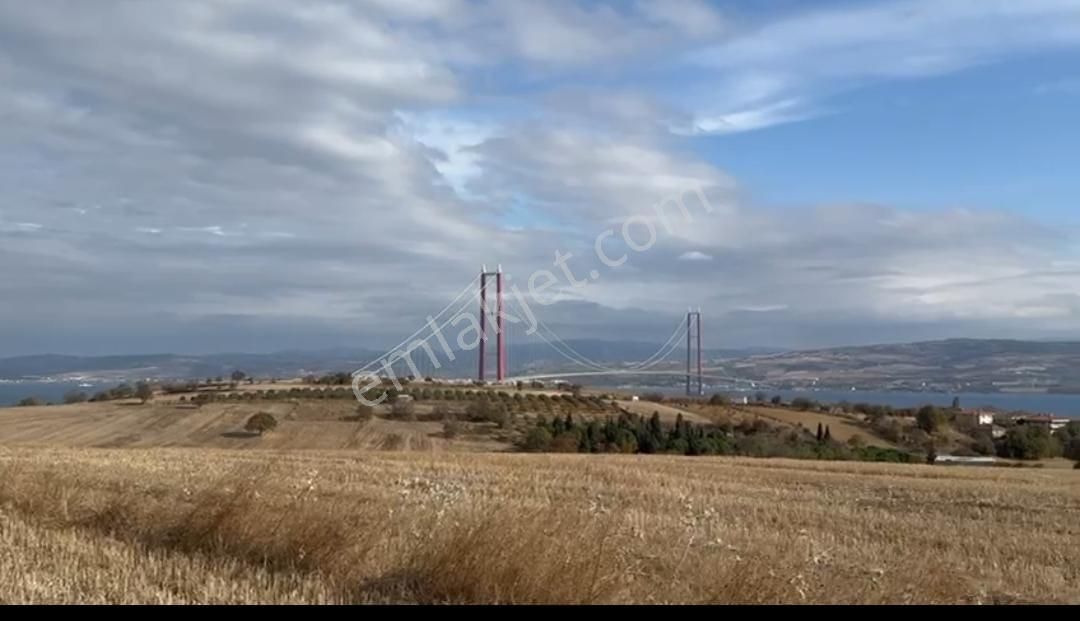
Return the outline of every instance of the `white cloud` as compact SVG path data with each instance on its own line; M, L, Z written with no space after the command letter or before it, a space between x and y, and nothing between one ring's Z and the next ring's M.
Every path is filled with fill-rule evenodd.
M8 224L6 223L0 222L0 232L8 231L9 232L34 232L42 230L44 228L41 224L30 222L17 222Z
M694 250L696 251L688 251L683 253L678 256L678 260L683 261L712 261L713 257L710 255Z
M1036 0L1028 2L1004 2L973 0L893 0L804 10L744 28L719 43L690 53L689 58L706 73L701 86L683 103L696 110L699 131L740 131L813 118L813 99L872 80L916 78L944 74L1006 58L1080 45L1080 4L1072 0ZM796 102L798 111L788 110Z
M761 107L746 109L714 115L703 114L694 120L692 128L674 126L671 131L682 134L729 134L755 130L781 124L802 121L819 116L820 112L811 108L799 99L788 99L766 104Z
M449 28L454 34L475 41L474 48L460 55L472 63L489 64L501 55L523 59L541 68L540 75L546 70L623 63L630 59L650 60L658 53L674 48L685 48L689 43L706 40L724 30L726 22L709 4L695 0L643 1L632 4L576 2L569 0L553 0L546 2L533 2L526 0L490 0L473 6L474 12L462 11L462 17Z
M1075 254L1066 237L1007 214L844 205L784 211L747 204L735 179L700 155L690 136L757 129L822 113L818 97L832 82L942 71L995 57L989 35L971 33L975 5L911 3L809 11L759 24L726 19L703 2L621 4L490 2L189 2L178 3L0 3L0 183L3 187L0 254L8 303L0 306L0 341L47 339L51 326L78 319L111 347L136 324L159 336L203 320L230 327L272 317L278 333L310 329L333 338L359 334L385 340L410 329L473 277L480 263L501 263L520 278L551 264L554 251L574 252L581 274L596 266L602 275L582 292L559 290L562 299L583 302L599 319L614 317L612 336L689 304L719 315L755 312L813 330L835 316L856 323L984 321L993 326L1037 316L1053 329L1080 326L1080 303L1059 292L1077 290ZM1068 6L1043 3L988 7L985 17L1015 52L1043 46L1028 31L1043 30L1053 45L1069 37L1048 15L1070 16ZM615 270L591 260L595 236L633 216L659 227L657 244ZM660 201L700 186L714 211L707 214L688 195L689 221L668 206L675 225L667 232L655 212ZM713 42L701 71L688 77L680 53ZM236 346L236 342L191 339L207 348ZM952 39L938 20L961 27ZM906 19L900 5L919 9ZM609 250L627 251L616 238Z
M772 305L747 306L736 309L738 311L756 313L770 313L774 312L785 311L789 309L789 306L785 304L776 304Z
M637 7L642 14L655 21L672 25L688 35L698 37L721 34L729 28L727 21L708 4L700 0L639 0Z

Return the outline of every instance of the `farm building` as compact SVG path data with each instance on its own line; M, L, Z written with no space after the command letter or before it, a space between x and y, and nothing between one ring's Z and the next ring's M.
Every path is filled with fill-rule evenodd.
M989 427L993 425L995 420L993 412L991 412L980 410L965 410L958 415L964 417L965 417L972 426Z
M1012 422L1017 425L1039 425L1047 427L1049 431L1054 432L1064 428L1070 422L1069 419L1056 417L1051 415L1031 415L1027 416L1021 416L1013 417Z

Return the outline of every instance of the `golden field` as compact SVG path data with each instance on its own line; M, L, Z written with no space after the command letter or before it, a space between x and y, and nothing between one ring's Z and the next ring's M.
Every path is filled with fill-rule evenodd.
M236 450L207 448L93 448L0 446L0 602L398 602L455 603L517 602L646 603L945 603L1080 602L1080 472L1073 471L660 456L489 454L457 452L391 452L368 450Z

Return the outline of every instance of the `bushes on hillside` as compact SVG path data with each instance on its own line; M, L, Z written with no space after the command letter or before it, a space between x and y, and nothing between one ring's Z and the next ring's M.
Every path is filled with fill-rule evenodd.
M1045 427L1038 425L1019 425L1008 430L1005 436L996 443L997 454L1001 457L1026 460L1034 460L1061 455L1061 445L1059 440L1051 435Z
M971 449L975 454L985 456L995 455L996 450L993 440L989 432L977 432L971 445Z
M90 401L99 402L122 399L128 399L136 396L136 389L126 383L122 383L113 388L97 392Z
M153 398L154 394L154 390L152 385L144 380L137 383L134 393L134 396L139 399L144 404Z
M463 428L463 424L453 418L449 418L443 421L443 436L447 439L453 439L461 435Z
M545 452L550 449L553 438L551 433L545 426L537 426L530 429L527 433L522 444L522 448L526 451L531 452Z
M1080 462L1080 421L1071 421L1066 426L1057 433L1058 438L1062 446L1062 453L1064 457Z
M89 401L89 396L84 391L73 391L66 392L63 399L65 404L70 404L83 403Z
M718 393L711 396L709 400L709 404L715 406L726 406L730 404L730 399L725 395L724 395Z
M656 412L648 419L624 411L617 418L609 417L602 422L596 420L577 422L570 416L549 418L540 417L521 442L520 449L533 452L544 451L601 453L662 453L686 455L740 455L766 457L787 457L809 459L848 459L873 461L911 462L911 455L901 451L859 445L847 446L824 438L819 442L814 435L804 430L777 429L761 421L741 423L733 432L715 425L693 425L679 415L673 426L665 427Z
M199 386L197 381L187 381L189 382L177 383L166 383L161 385L161 390L166 394L174 394L192 392L196 392Z
M412 421L416 421L415 405L413 401L409 400L396 400L391 406L391 416L396 419L401 420Z
M916 415L916 423L918 427L927 433L932 434L936 432L945 425L947 418L945 412L934 406L930 405L926 405L919 409Z
M501 403L494 403L489 399L480 398L472 402L467 406L465 414L468 420L472 422L493 422L500 428L504 428L511 422L511 416L506 406Z

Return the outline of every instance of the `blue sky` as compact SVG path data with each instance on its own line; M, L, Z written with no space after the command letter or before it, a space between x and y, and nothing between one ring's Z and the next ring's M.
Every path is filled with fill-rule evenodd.
M780 203L863 201L899 204L918 209L960 206L1021 210L1037 218L1066 218L1075 213L1076 198L1080 195L1080 175L1073 174L1077 161L1076 145L1080 143L1080 125L1076 121L1076 110L1080 108L1080 84L1067 89L1068 80L1080 63L1079 54L1046 54L1039 57L978 67L954 74L867 85L830 97L824 106L828 111L816 119L706 141L700 151L756 189L761 200Z
M248 351L394 344L452 297L485 265L501 264L520 282L552 266L555 253L573 253L576 273L599 273L583 288L562 281L548 292L547 319L564 337L663 339L686 306L701 306L709 319L708 346L806 347L950 337L1080 338L1080 256L1077 251L1080 123L1080 0L904 0L819 2L428 0L345 0L149 3L0 2L0 261L5 267L0 315L0 354ZM658 205L700 190L712 209L673 223L659 218ZM659 230L655 243L638 253L618 233L626 222ZM609 268L595 253L594 241L609 228L608 253L629 253L626 264Z

